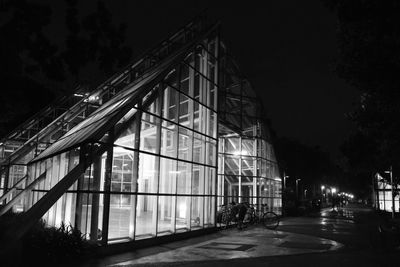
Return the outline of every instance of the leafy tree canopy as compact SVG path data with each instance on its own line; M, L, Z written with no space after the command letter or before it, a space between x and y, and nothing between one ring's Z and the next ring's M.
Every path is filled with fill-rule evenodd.
M76 0L66 0L65 21L66 31L61 33L64 37L61 45L56 45L52 37L45 34L44 28L52 23L52 10L51 5L40 4L26 0L5 0L0 3L0 56L2 60L0 67L0 83L2 88L0 98L0 136L4 135L14 127L45 106L55 98L61 95L70 94L79 84L92 87L129 62L132 52L125 42L126 24L114 25L112 15L103 1L98 1L96 6L90 14L84 15L79 13Z

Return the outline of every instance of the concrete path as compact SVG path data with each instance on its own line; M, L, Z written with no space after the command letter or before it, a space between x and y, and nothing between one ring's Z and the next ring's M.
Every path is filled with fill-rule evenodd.
M324 262L324 266L354 266L354 262L363 262L365 266L376 266L377 262L390 262L392 255L378 254L375 247L376 241L374 234L376 230L376 223L371 209L364 207L350 205L339 212L328 209L324 209L314 215L301 217L287 217L282 220L276 232L262 227L250 227L242 231L233 228L202 236L141 249L88 262L80 266L90 267L105 266L134 266L138 265L153 266L209 266L213 265L234 267L249 264L256 266L295 266L306 261L312 264L306 266L320 266L319 263ZM375 255L381 255L378 259Z
M339 249L342 245L336 242L331 240L304 235L269 230L259 227L255 227L242 231L232 229L224 231L223 236L199 243L152 255L126 261L111 265L112 266L125 266L127 265L175 262L205 261L210 260L223 260L239 258L250 258L268 256L286 255L330 251Z

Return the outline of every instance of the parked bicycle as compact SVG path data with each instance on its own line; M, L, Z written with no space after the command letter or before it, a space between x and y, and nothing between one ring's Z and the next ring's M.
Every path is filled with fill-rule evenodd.
M233 207L231 203L228 204L220 205L219 218L220 216L219 220L221 225L221 228L226 229L227 229L232 222L235 221L235 216L232 211L232 207Z
M261 223L265 228L273 230L279 226L280 221L280 217L275 213L271 211L268 211L268 204L261 204L261 209L258 211L256 205L249 204L243 222L243 226L246 227L250 225L257 224ZM232 223L238 223L238 214L234 214L233 207L232 203L224 205L220 205L219 217L219 221L221 224L221 228L225 229L229 227ZM241 224L238 225L241 227Z

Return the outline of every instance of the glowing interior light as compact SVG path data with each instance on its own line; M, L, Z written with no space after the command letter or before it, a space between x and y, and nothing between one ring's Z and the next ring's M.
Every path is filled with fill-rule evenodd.
M186 210L187 208L185 203L181 203L181 205L180 203L178 208L179 212L179 217L183 218L186 217Z
M245 155L243 156L249 155L247 151L246 150L240 151L241 150L237 150L233 152L233 154L238 156Z

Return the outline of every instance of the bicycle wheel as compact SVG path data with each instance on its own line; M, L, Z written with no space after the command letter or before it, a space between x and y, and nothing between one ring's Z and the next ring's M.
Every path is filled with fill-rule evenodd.
M279 216L273 212L266 212L263 216L263 223L265 227L272 230L277 228L279 224Z

